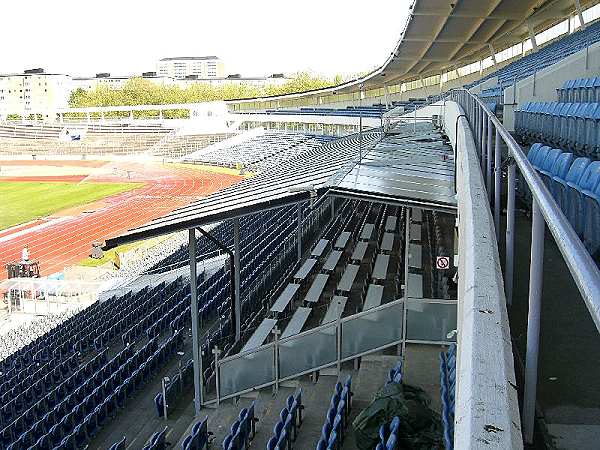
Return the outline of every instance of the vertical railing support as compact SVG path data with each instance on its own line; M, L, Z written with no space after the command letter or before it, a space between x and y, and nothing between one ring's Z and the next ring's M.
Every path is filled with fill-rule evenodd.
M484 113L483 108L480 107L481 115L481 136L480 145L481 151L480 155L481 159L481 168L482 174L486 177L485 165L487 150L486 146L487 142L486 136L487 132L487 119Z
M525 370L524 398L523 403L523 417L524 439L527 444L533 444L538 367L539 339L542 292L543 274L544 238L545 222L538 204L534 197L532 207L531 258L530 265L529 300L529 306L527 328L527 340Z
M501 192L501 158L500 135L497 127L495 130L495 140L494 163L494 219L497 241L500 242L500 226Z
M488 201L491 202L492 196L492 122L490 117L486 115L487 119L487 127L486 166L486 186L488 193Z
M216 345L215 348L213 349L215 370L216 397L216 405L219 406L220 402L220 379L219 360L219 356L221 352L222 351Z
M279 389L279 380L280 376L279 371L279 336L281 332L277 326L275 326L272 331L274 338L274 353L273 358L275 383L274 384L274 394L277 394Z
M507 208L506 231L506 247L505 252L506 256L505 269L505 279L506 299L509 306L512 304L514 272L514 250L515 228L515 200L516 168L515 163L511 161L508 167L507 196Z

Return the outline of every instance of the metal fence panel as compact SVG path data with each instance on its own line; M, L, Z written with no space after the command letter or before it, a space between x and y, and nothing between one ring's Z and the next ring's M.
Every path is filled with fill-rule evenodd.
M260 386L274 382L275 378L274 367L274 344L269 344L258 349L254 352L241 355L234 358L224 360L219 362L219 381L220 391L219 396L223 397L258 386Z
M324 328L320 327L317 331L312 331L298 335L291 339L280 342L279 349L280 377L285 378L297 374L303 373L311 369L335 363L337 359L337 322L332 322L329 326Z
M370 311L360 315L354 316L342 322L342 359L354 356L376 348L379 348L401 340L402 334L403 302L398 302L387 308Z
M438 342L456 341L455 337L448 337L451 332L457 329L457 303L448 303L432 302L422 299L406 299L406 306L407 313L406 326L406 339L424 341Z

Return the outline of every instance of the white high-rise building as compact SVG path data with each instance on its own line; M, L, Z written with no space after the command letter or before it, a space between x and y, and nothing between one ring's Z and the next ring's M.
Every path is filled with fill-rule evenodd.
M165 76L178 79L183 79L189 76L195 76L198 78L220 78L224 77L225 71L223 62L216 56L203 56L199 57L171 57L161 59L157 64L157 76Z
M68 101L71 90L71 79L70 75L45 73L43 69L32 69L19 74L0 74L0 118L5 118L9 115L14 114L22 116L27 116L31 114L40 114L44 116L51 116L54 110L68 106Z

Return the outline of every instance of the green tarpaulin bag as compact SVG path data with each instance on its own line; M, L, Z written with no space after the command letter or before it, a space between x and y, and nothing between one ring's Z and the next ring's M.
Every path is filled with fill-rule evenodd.
M379 440L379 429L382 424L389 424L394 416L400 416L400 426L398 434L397 448L404 450L424 450L444 448L441 444L442 430L439 414L432 410L429 406L430 401L426 393L420 388L404 384L390 383L377 392L373 400L356 418L353 423L353 427L357 446L360 450L374 450Z

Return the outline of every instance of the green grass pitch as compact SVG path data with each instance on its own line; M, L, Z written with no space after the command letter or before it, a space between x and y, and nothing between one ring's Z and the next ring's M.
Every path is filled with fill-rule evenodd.
M119 193L131 190L140 187L142 183L83 183L49 182L14 182L10 181L4 182L0 181L0 230L4 229L55 213L64 209L83 205Z

